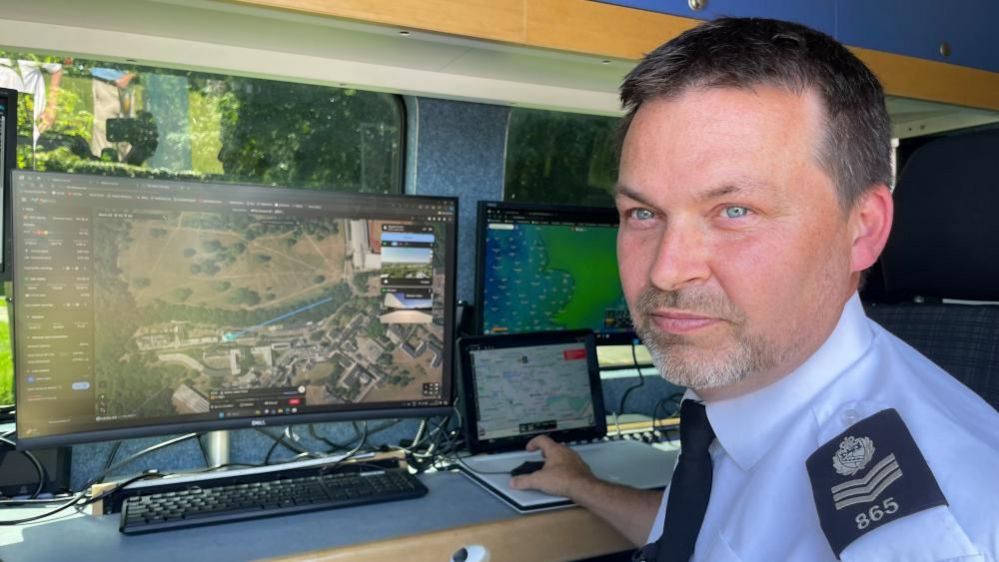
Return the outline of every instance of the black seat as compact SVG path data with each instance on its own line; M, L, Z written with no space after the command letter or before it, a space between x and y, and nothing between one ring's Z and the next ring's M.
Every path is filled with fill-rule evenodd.
M989 130L934 139L916 150L908 160L895 187L895 222L886 248L862 295L870 317L921 352L999 409L999 130Z

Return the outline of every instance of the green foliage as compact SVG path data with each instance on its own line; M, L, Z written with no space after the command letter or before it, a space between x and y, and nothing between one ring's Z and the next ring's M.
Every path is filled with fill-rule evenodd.
M244 287L238 288L230 294L227 300L230 304L240 306L253 306L258 305L261 299L260 296L257 292Z
M313 282L316 284L320 284L325 283L326 279L324 275L318 275L313 278Z
M536 110L514 109L511 113L507 150L505 182L505 193L508 200L565 204L613 206L613 187L617 177L616 137L619 119L613 118Z
M0 344L0 405L5 405L14 403L13 387L13 369L12 350L9 329L9 324L7 320L7 308L5 303L0 303Z
M58 90L53 87L53 76L45 72L49 100L55 100L54 121L33 147L33 96L19 96L18 119L18 165L23 169L117 176L236 181L272 185L374 192L401 192L401 111L397 99L390 95L313 85L289 83L78 59L62 68ZM148 142L132 139L130 152L124 143L103 151L104 160L94 152L100 148L92 144L94 132L94 83L92 68L117 68L135 76L122 92L131 103L121 109L131 132L145 134ZM0 51L0 55L13 60L33 60L40 63L63 62L62 57Z
M98 389L108 396L108 415L126 415L135 413L135 409L163 390L165 382L164 377L170 377L170 371L149 366L137 352L132 336L143 321L141 314L125 285L120 279L121 273L117 266L118 248L126 243L131 225L126 222L97 221L94 225L94 275L96 291L94 313L95 324L104 327L94 333L95 369L95 382ZM137 369L143 369L144 376L137 378L134 374Z
M334 387L337 385L339 378L344 374L345 369L338 361L333 361L331 367L331 372L328 379L328 384Z
M252 355L249 349L241 349L239 355L238 364L241 372L244 373L248 372L255 364L255 360Z
M378 340L384 337L386 333L385 326L381 322L374 318L368 325L366 331L367 334L371 339Z
M192 89L188 98L190 134L190 142L192 149L192 169L201 173L216 175L221 175L224 171L218 156L222 146L220 137L221 117L216 97L213 93L213 86L225 85L220 81L212 81L203 88Z
M230 289L232 285L230 281L222 281L215 283L214 287L216 291L220 292L224 292Z
M274 185L370 192L397 192L401 181L399 168L401 131L397 124L398 107L394 99L387 95L359 93L353 90L238 78L227 78L228 91L221 97L219 104L222 146L219 156L227 176Z
M152 281L148 278L142 277L141 278L137 278L133 280L133 286L138 289L143 289L149 287Z
M413 376L404 370L401 374L393 375L388 377L388 384L398 386L406 386L410 384L413 380Z
M353 283L355 288L359 293L363 293L367 292L367 285L370 274L362 272L363 273L356 273L353 278Z
M190 297L193 292L190 288L183 287L179 287L174 289L171 293L172 298L179 302L184 302Z

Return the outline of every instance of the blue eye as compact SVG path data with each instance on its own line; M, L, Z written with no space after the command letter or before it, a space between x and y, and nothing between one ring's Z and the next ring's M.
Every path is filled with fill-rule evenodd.
M631 218L642 221L647 220L654 218L654 214L651 210L644 208L637 208L630 211Z
M724 208L725 217L731 219L736 219L744 217L749 214L749 211L746 207L734 206Z

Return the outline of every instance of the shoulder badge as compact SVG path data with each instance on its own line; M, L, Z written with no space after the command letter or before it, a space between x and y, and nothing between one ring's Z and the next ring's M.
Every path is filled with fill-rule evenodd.
M837 558L847 546L861 536L887 523L918 512L947 503L936 481L910 433L896 410L889 408L862 420L816 450L806 462L821 526Z

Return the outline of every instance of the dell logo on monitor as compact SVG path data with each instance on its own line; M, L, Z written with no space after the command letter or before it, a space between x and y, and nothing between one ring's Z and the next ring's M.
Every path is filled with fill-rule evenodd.
M264 419L253 419L255 420L251 420L251 427L266 426L267 424L266 420Z

